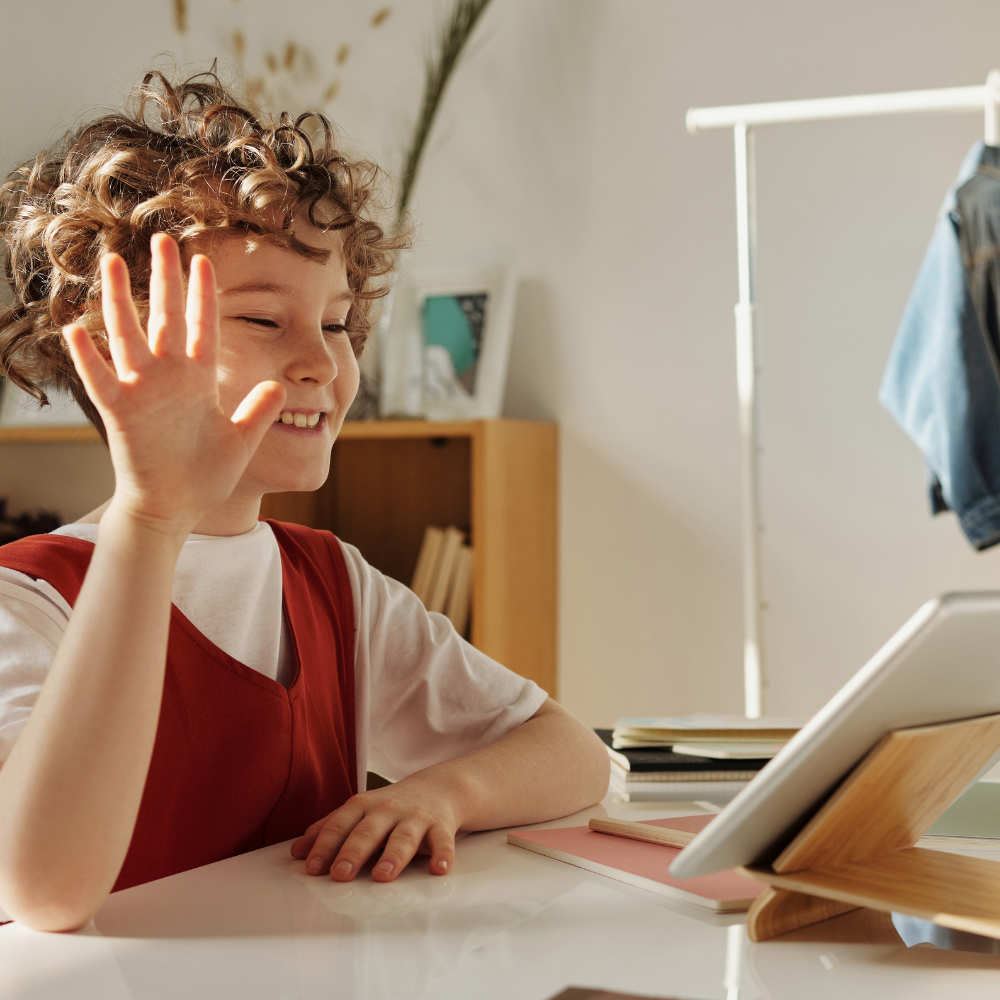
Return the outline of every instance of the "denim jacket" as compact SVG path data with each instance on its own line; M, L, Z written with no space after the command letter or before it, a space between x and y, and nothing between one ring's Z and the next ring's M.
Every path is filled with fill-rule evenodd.
M948 192L892 348L879 393L880 401L919 447L928 465L932 513L953 509L970 543L980 551L1000 542L1000 148L975 144L962 164L956 182Z

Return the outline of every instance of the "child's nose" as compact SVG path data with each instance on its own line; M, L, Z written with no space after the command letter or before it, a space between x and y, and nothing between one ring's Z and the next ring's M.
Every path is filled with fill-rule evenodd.
M295 348L286 370L286 376L293 381L301 383L306 382L324 385L334 380L338 372L336 361L326 342L321 328L314 334L294 338Z

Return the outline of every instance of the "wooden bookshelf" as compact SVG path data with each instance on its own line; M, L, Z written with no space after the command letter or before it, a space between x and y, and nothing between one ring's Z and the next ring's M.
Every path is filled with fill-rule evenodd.
M324 487L313 493L276 494L265 497L261 515L332 530L339 538L357 546L370 563L394 579L410 583L426 525L454 525L466 532L475 554L470 639L477 648L556 695L557 481L558 427L550 423L500 419L460 422L388 421L345 423L333 451L330 477Z

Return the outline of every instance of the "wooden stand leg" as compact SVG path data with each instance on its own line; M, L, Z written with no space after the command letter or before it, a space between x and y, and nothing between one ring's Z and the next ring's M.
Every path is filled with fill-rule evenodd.
M747 931L750 941L759 942L834 917L858 908L855 904L843 903L788 890L769 887L766 891L754 901L748 913Z

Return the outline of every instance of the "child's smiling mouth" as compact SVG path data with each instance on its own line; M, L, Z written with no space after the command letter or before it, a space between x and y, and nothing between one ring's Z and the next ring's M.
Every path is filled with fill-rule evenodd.
M303 429L315 429L325 422L326 413L322 411L308 413L303 411L283 410L274 422L275 425L281 424L298 430Z

